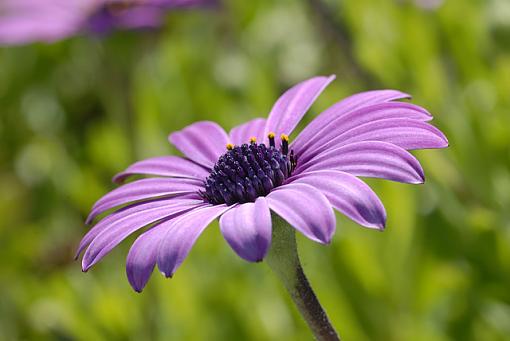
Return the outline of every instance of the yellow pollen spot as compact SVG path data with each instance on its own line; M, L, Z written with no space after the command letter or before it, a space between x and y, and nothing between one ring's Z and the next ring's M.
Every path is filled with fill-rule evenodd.
M232 150L234 148L234 144L230 143L226 143L228 144L226 146L227 150Z
M282 141L284 141L288 142L289 140L289 139L288 135L284 134L280 134L282 135L280 136Z
M256 143L256 139L257 141L256 137L252 136L251 138L250 136L249 142L252 143Z
M269 138L271 139L275 137L275 133L273 132L269 132L268 137Z

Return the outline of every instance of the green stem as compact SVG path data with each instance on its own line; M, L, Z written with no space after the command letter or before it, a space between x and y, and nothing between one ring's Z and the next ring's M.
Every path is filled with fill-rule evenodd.
M277 216L273 216L273 228L272 245L266 260L269 266L277 276L283 283L302 316L307 323L316 339L320 341L327 341L340 340L339 337L318 300L305 275L301 266L297 250L297 246L295 238L295 230L282 219Z

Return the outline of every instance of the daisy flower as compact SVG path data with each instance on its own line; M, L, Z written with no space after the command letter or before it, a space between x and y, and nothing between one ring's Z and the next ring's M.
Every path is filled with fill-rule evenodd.
M139 292L144 288L156 265L165 276L171 277L187 256L198 237L211 222L218 218L221 232L227 242L240 257L251 262L263 261L271 246L273 212L309 239L322 244L330 243L336 226L333 208L364 227L380 230L384 229L386 220L385 209L378 197L359 177L372 177L414 184L424 183L424 172L418 161L408 150L447 147L448 141L442 132L428 123L433 117L422 107L398 100L409 98L407 94L393 90L381 90L359 93L338 102L320 114L291 141L289 137L317 97L335 77L312 77L296 85L283 94L274 105L267 119L257 118L234 128L227 134L217 123L205 121L195 123L170 135L169 140L185 157L169 156L156 157L137 162L113 178L117 184L134 175L149 176L123 185L96 201L86 222L91 224L99 215L117 209L98 221L84 237L79 247L78 255L85 250L82 262L83 271L87 271L127 237L136 231L147 228L134 242L127 257L127 277L133 288Z
M177 8L187 8L213 5L217 0L43 0L1 0L0 5L0 44L7 45L25 44L39 41L52 42L83 33L104 34L116 29L133 29L154 28L161 25L166 11Z

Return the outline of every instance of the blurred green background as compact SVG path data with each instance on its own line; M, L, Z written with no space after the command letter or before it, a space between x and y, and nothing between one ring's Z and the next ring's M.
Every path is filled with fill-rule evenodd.
M414 186L375 180L368 181L385 204L388 214L387 231L380 233L360 227L339 214L337 232L331 245L324 247L300 236L298 241L306 273L344 340L510 340L510 2L506 0L283 1L231 1L218 11L172 12L163 30L156 32L120 32L105 38L77 37L55 44L0 49L0 340L307 340L312 337L281 286L265 264L250 264L237 257L224 241L215 223L205 232L173 279L166 280L156 272L142 294L136 294L125 279L124 262L132 237L85 275L73 259L75 247L88 228L82 222L95 200L113 188L110 178L135 160L175 152L166 141L167 134L197 120L215 120L228 129L253 117L266 116L276 98L292 84L314 75L337 74L337 79L320 97L306 121L336 101L355 92L379 88L396 88L414 95L414 102L429 109L435 116L434 123L446 133L451 145L449 149L417 152L427 175L426 185Z

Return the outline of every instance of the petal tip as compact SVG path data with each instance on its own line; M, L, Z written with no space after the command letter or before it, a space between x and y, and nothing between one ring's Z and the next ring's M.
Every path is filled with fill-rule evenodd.
M171 272L161 271L161 273L165 278L170 279L173 277L173 272Z
M254 263L259 263L263 262L263 261L266 256L269 249L269 246L264 252L257 255L252 259L250 261Z
M384 231L386 227L386 217L382 218L384 219L376 219L375 221L373 220L369 223L365 225L360 225L374 230L383 231Z
M438 148L445 148L449 147L449 141L445 134L441 131L438 129L437 129L439 133L439 137L440 137L442 143L444 143Z
M131 286L135 292L139 294L142 293L142 292L144 288L146 283L136 283L136 281L134 280L132 281L128 279Z
M175 140L179 133L179 131L175 131L177 132L173 132L169 134L167 138L168 140L171 144L175 144L176 142Z
M419 167L420 168L416 169L416 173L417 177L415 181L413 182L416 184L421 184L425 183L425 176L423 168Z
M403 99L412 100L413 97L411 97L413 96L405 92L400 91L396 90L401 93Z
M327 241L328 244L332 242L336 231L336 225L335 226L335 230L333 230ZM335 223L336 224L336 220Z
M262 262L266 255L266 253L263 255L254 255L240 254L240 253L236 251L236 253L239 257L248 262L253 263L258 263Z
M332 241L333 237L333 233L329 236L322 236L319 238L317 238L317 241L322 244L327 245L329 245Z
M385 210L383 206L382 211L380 217L379 221L374 224L374 225L378 231L383 231L386 229L387 219L386 211Z
M422 110L422 114L423 113L430 118L431 121L433 119L433 115L426 109L420 106L419 108Z
M121 173L116 175L111 179L112 183L117 184L121 184L123 183L125 179L125 175Z
M137 293L141 293L145 287L148 281L148 278L139 278L141 277L135 275L135 272L131 270L128 268L126 268L126 272L128 281L133 290Z
M90 261L89 257L86 256L88 255L84 255L82 262L82 270L83 272L87 272L91 267L97 263L97 260L95 259L91 261Z

